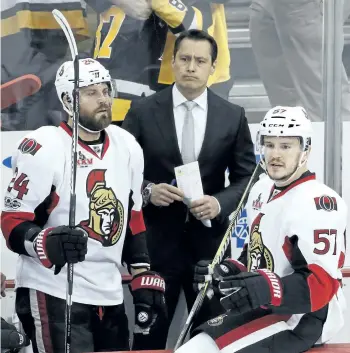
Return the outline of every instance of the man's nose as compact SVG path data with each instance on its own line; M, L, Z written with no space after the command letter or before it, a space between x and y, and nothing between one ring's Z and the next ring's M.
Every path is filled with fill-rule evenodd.
M271 157L276 158L282 157L281 156L281 149L279 148L275 148L277 147L273 148L271 153Z
M193 72L195 71L195 66L196 68L195 61L196 60L192 59L189 61L188 67L188 71Z
M111 101L110 97L104 94L101 94L98 98L98 103L101 104L110 104L111 102Z

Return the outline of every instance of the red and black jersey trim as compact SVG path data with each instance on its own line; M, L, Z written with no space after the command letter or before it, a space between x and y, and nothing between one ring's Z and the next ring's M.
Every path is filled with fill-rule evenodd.
M146 240L146 230L145 226L143 222L143 216L141 224L140 222L141 220L138 215L138 220L133 220L138 224L131 224L132 220L132 210L134 203L132 197L134 191L130 191L129 197L128 218L125 239L122 255L122 262L128 265L140 263L145 263L150 264L150 260Z
M81 147L98 159L103 159L103 158L106 153L108 149L110 144L110 140L106 130L104 130L100 133L105 135L102 150L101 157L87 144L83 140L79 138L78 141L79 146ZM60 123L60 128L62 128L71 138L72 134L72 130L70 126L65 122Z
M289 191L299 185L303 183L307 182L311 180L315 180L317 178L316 177L315 173L310 173L312 172L306 171L300 178L296 180L286 187L281 189L281 191L277 194L273 195L275 190L278 190L275 185L273 185L270 194L269 201L267 202L270 202L284 195Z
M329 303L338 290L339 286L338 280L330 276L327 271L317 264L308 264L298 246L299 239L297 235L293 235L284 245L284 251L294 270L293 274L281 278L284 289L284 295L282 309L294 313L303 313L314 312L320 309Z
M52 211L57 205L59 201L59 196L57 195L55 186L52 186L50 195L46 197L44 201L35 208L34 213L28 212L2 212L1 217L1 228L4 236L7 242L7 246L13 251L19 254L28 255L24 245L26 240L32 241L35 236L40 232L45 225Z

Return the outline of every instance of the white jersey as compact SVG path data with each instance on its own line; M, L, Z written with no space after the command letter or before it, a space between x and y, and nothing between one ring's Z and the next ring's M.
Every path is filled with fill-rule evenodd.
M289 297L301 297L310 303L310 312L316 311L328 304L328 313L319 342L325 342L337 333L344 323L343 312L345 308L345 302L340 284L342 277L340 270L344 263L345 255L345 231L347 219L347 206L341 197L333 190L316 180L314 174L308 173L285 189L281 191L275 190L273 181L266 176L260 179L251 190L247 204L247 216L250 235L247 239L247 265L249 271L253 271L259 268L266 268L285 278L297 271L303 271L306 275L307 285L302 288L289 287ZM303 314L293 315L288 322L292 329L298 324Z
M76 187L76 224L88 232L88 250L85 261L74 265L74 281L72 301L80 303L98 305L116 305L122 303L123 299L122 279L119 271L130 206L137 222L130 226L134 234L145 229L141 212L142 202L141 190L144 163L142 150L132 135L119 127L110 125L106 130L103 145L90 146L79 140ZM12 165L14 176L7 190L4 211L2 215L2 227L5 237L9 237L11 230L22 222L32 221L44 228L68 225L70 202L71 160L71 129L63 122L59 127L43 127L27 135L20 143L12 159ZM17 267L16 286L31 288L62 299L66 298L67 266L64 267L58 275L54 275L54 269L45 268L38 259L20 254Z

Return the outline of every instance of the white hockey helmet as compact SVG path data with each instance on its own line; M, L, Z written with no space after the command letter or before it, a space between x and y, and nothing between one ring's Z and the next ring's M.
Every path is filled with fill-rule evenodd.
M113 88L111 77L108 70L104 68L104 66L97 61L91 58L85 58L83 59L79 59L79 87L85 87L96 84L101 83L106 83L109 85L111 92L111 97L114 97L114 86ZM67 61L61 65L57 71L55 83L57 93L58 97L62 104L64 109L69 115L73 115L73 108L69 109L66 106L63 101L63 96L68 95L70 102L73 102L74 78L74 61Z
M257 139L259 147L264 145L264 136L289 137L298 137L301 139L302 149L304 151L308 150L311 144L312 132L312 124L308 117L306 110L302 107L298 106L294 107L280 106L276 106L268 111L260 124Z
M264 136L281 137L296 137L300 138L301 147L302 147L298 163L294 171L287 180L286 180L279 186L287 185L293 178L299 169L306 163L311 144L312 132L312 125L310 120L309 120L305 109L299 106L295 107L277 106L269 110L260 124L259 130L257 134L257 141L256 141L260 156L260 162L264 170L267 172L267 167L265 162L264 149Z

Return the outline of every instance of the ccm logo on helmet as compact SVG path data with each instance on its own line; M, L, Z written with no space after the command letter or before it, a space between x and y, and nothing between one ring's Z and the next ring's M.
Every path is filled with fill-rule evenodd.
M268 127L284 127L284 124L269 124Z

